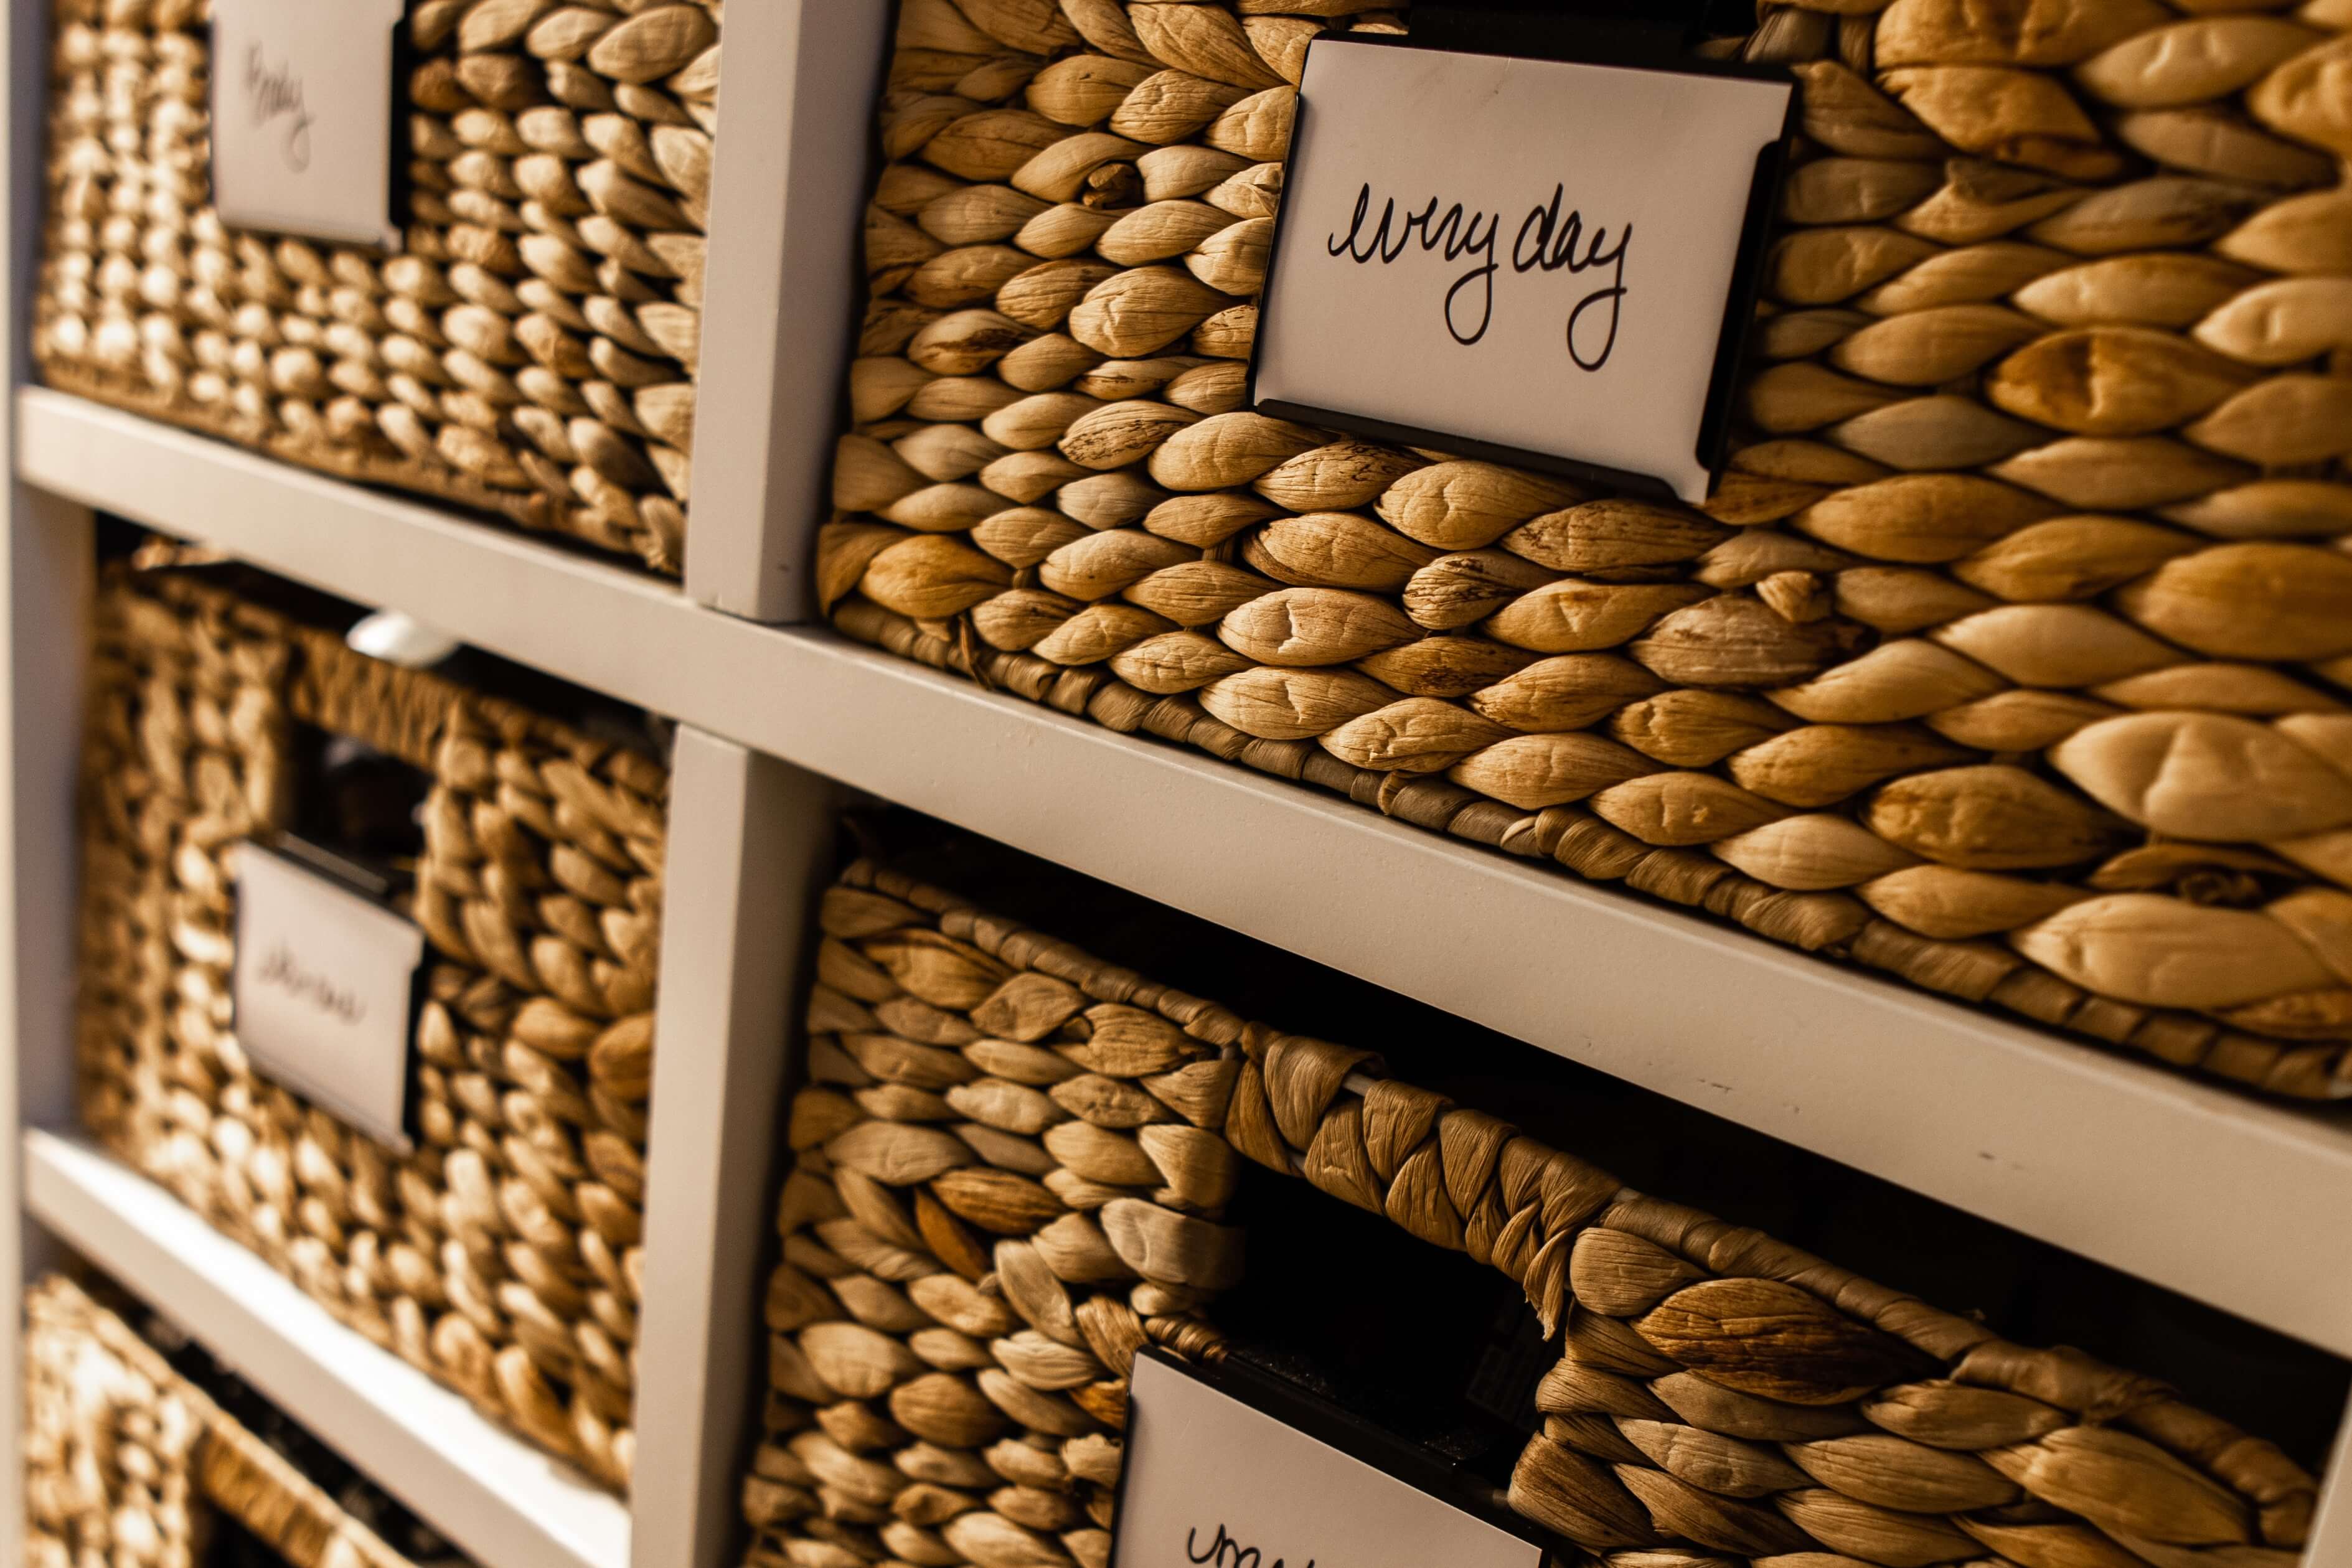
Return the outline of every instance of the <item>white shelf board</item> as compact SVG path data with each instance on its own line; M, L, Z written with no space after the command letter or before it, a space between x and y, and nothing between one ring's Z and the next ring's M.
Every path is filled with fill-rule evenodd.
M479 1562L501 1568L628 1568L631 1521L625 1504L479 1415L464 1399L339 1322L268 1265L213 1228L166 1191L85 1139L31 1129L24 1139L25 1204L37 1221L184 1329L258 1390Z
M670 585L414 503L316 477L227 446L43 390L19 393L18 469L24 480L355 600L400 609L480 645L1245 933L2342 1354L2352 1354L2352 1249L2331 1244L2352 1209L2352 1123L2342 1113L2272 1103L1927 996L1568 875L1383 819L1351 803L1176 747L1127 737L852 644L821 629L765 627L696 607Z

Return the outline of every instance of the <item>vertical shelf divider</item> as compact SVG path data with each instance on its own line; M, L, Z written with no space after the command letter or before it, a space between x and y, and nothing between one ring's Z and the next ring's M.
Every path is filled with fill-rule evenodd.
M762 1270L770 1252L770 1213L803 966L814 948L809 927L821 882L831 872L839 789L828 780L685 727L675 747L647 1177L646 1289L639 1326L633 1560L638 1568L727 1568L735 1562L741 1458L765 1381Z
M815 528L826 515L831 457L857 302L864 298L859 236L872 154L872 111L893 6L885 0L760 0L730 9L722 61L705 321L722 328L702 339L697 406L695 491L686 566L687 592L698 602L746 618L772 623L806 620L813 610L808 577Z
M77 785L86 620L94 551L91 512L10 481L7 486L5 586L0 589L0 700L5 703L6 751L0 770L0 1040L8 1067L0 1072L0 1125L8 1131L8 1147L0 1154L0 1201L10 1219L0 1225L0 1308L5 1314L0 1354L0 1555L21 1561L25 1525L21 1305L26 1282L59 1260L62 1249L25 1212L21 1129L69 1124L74 1115L74 1007L78 887Z
M2352 1407L2347 1407L2347 1415L2335 1437L2334 1449L2322 1474L2317 1515L2302 1561L2311 1568L2330 1568L2333 1564L2352 1563Z
M0 1557L21 1561L25 1525L21 1301L26 1280L52 1261L56 1245L24 1213L20 1128L66 1121L72 1113L76 837L74 800L79 761L85 622L93 559L93 518L89 509L33 490L16 480L14 417L0 421L0 482L6 509L0 601L0 1127L8 1134L0 1176ZM30 360L27 327L46 195L47 68L51 5L39 0L18 0L0 30L0 87L7 106L0 134L7 185L0 224L0 361L11 393L26 380Z

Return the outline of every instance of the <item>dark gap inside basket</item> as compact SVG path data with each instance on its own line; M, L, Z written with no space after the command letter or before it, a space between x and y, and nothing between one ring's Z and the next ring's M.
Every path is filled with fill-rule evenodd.
M638 708L468 644L431 669L433 674L467 689L504 700L566 724L588 737L667 759L667 727ZM306 625L345 633L374 610L234 560L200 557L171 569L215 584L248 601ZM100 514L96 544L100 564L129 561L147 549L170 548L174 541L122 519Z
M1754 1228L2030 1345L2069 1345L2168 1380L2190 1402L2273 1440L2306 1467L2321 1469L2352 1386L2352 1363L1866 1174L1116 887L896 810L856 820L862 845L898 870L1258 1022L1382 1053L1392 1076L1507 1118L1532 1135L1605 1168L1633 1187ZM1364 1410L1386 1405L1398 1427L1442 1449L1451 1421L1475 1428L1475 1406L1433 1397L1431 1386L1460 1386L1466 1344L1489 1343L1486 1272L1465 1258L1435 1250L1304 1183L1252 1167L1231 1217L1255 1232L1277 1227L1284 1247L1250 1249L1245 1286L1214 1310L1223 1326ZM1369 1352L1357 1343L1367 1322L1382 1348Z
M297 724L292 732L294 836L380 878L395 893L413 889L416 864L425 849L420 813L433 783L429 775L362 742L308 724Z
M468 1568L467 1558L411 1511L368 1479L363 1472L262 1396L182 1329L96 1268L83 1263L74 1272L76 1283L150 1343L173 1368L229 1416L328 1494L344 1512L376 1534L416 1568ZM209 1547L202 1555L203 1568L283 1568L287 1560L224 1510L215 1510Z
M1558 1356L1546 1349L1534 1314L1509 1279L1459 1254L1429 1248L1402 1234L1385 1218L1339 1202L1309 1185L1248 1165L1228 1218L1255 1238L1279 1238L1279 1243L1248 1248L1244 1287L1220 1300L1211 1315L1234 1343L1234 1356L1276 1375L1501 1488L1528 1439L1542 1424L1533 1402L1537 1383Z
M202 1555L203 1568L283 1568L284 1559L230 1516L221 1512L213 1518L210 1544Z
M1690 42L1710 38L1745 38L1758 30L1756 0L1418 0L1411 8L1413 36L1446 47L1507 53L1538 51L1565 58L1594 57L1613 46L1648 46L1644 52L1681 52Z

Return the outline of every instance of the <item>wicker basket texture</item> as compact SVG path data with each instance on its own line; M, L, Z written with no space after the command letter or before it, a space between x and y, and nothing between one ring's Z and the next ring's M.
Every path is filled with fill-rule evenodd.
M348 1513L296 1467L176 1372L155 1347L66 1280L51 1276L28 1291L25 1362L27 1393L25 1424L26 1532L25 1568L81 1568L99 1563L190 1568L205 1562L215 1517L231 1518L293 1568L411 1568L410 1562ZM434 1568L461 1568L457 1560L445 1560Z
M863 861L824 899L809 1076L790 1116L796 1162L780 1200L784 1254L768 1294L772 1396L745 1498L755 1567L1105 1568L1132 1354L1145 1342L1213 1359L1225 1349L1209 1309L1244 1280L1241 1232L1219 1222L1249 1160L1391 1220L1417 1240L1466 1254L1515 1281L1560 1354L1536 1397L1545 1423L1517 1460L1509 1503L1611 1568L1919 1568L1948 1562L2041 1568L2285 1568L2298 1561L2315 1505L2315 1481L2274 1447L2186 1405L2161 1385L2068 1351L2031 1350L1748 1229L1648 1197L1487 1115L1393 1080L1370 1052L1281 1033Z
M58 0L52 83L49 225L36 308L35 356L50 384L210 433L342 476L415 489L678 570L685 528L719 56L719 0L414 0L409 23L417 62L406 88L411 156L405 237L389 256L228 229L209 204L208 0Z
M818 569L829 614L848 634L1113 727L1192 745L1433 828L1631 888L2011 1013L2299 1097L2352 1093L2352 565L2340 547L2352 529L2352 12L2339 0L1766 0L1757 32L1707 49L1791 68L1802 89L1801 155L1785 192L1729 470L1703 509L1650 504L1516 470L1307 429L1244 409L1244 371L1305 47L1324 29L1402 29L1370 0L905 0L880 131L887 159L866 221L869 303Z
M86 755L80 1055L86 1121L117 1151L278 1267L352 1324L617 1490L630 1473L632 1395L667 773L656 761L431 675L362 658L332 634L293 622L185 574L120 577L100 598ZM255 1073L232 1032L233 852L243 840L291 820L293 727L303 723L362 741L432 775L413 911L432 947L415 1039L418 1147L402 1157Z

